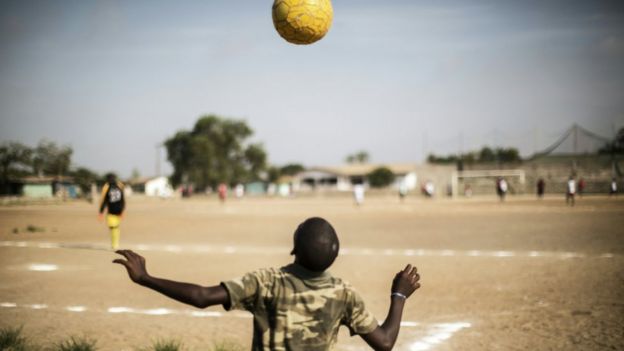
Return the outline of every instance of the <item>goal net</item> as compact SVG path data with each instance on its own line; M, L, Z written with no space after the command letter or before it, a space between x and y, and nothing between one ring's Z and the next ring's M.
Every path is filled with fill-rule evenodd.
M496 194L496 183L499 178L504 178L508 185L508 194L521 194L525 193L526 178L525 171L520 169L513 170L477 170L455 171L452 173L451 184L452 197L492 194Z

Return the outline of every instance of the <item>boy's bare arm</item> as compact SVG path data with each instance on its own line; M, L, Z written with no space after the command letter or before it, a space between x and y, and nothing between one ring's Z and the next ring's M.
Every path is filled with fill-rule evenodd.
M204 287L194 284L173 281L150 276L147 272L144 258L130 250L118 250L117 253L125 257L125 260L120 258L113 261L113 263L124 265L131 280L136 283L161 293L173 299L196 307L203 308L214 305L229 303L229 297L225 288L220 285L209 287Z
M403 270L396 275L393 281L391 292L391 302L388 314L382 325L377 327L373 332L360 336L375 350L381 350L386 351L392 349L397 339L403 310L406 299L411 296L414 291L420 287L419 281L420 277L416 268L408 264Z

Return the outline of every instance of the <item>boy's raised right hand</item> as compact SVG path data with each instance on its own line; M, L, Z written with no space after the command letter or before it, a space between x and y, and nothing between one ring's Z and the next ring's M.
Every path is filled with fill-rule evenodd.
M132 281L138 284L143 284L148 276L146 268L145 258L141 256L130 250L117 250L116 253L124 256L126 260L120 258L113 260L113 263L121 264L126 268L129 276Z
M407 297L408 297L416 290L420 287L419 281L420 277L415 266L408 264L405 269L396 274L392 284L392 293L399 293Z
M149 275L146 270L145 259L139 255L130 250L118 250L115 252L121 255L126 259L115 259L112 263L121 264L126 268L129 276L132 281L140 285L156 291L175 300L200 308L204 308L214 305L220 305L229 306L229 294L225 287L221 285L206 287L190 283L180 282L160 278Z

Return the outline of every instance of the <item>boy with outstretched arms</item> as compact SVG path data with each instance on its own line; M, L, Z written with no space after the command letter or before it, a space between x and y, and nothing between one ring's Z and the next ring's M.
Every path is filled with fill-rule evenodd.
M420 285L416 267L408 265L396 275L392 283L388 315L381 326L367 309L361 297L350 285L326 271L338 256L339 242L333 227L324 219L316 217L308 219L299 225L294 234L294 247L291 253L296 257L293 263L278 269L263 269L246 274L242 278L207 287L153 277L147 273L143 257L129 250L116 251L126 259L117 259L112 262L124 265L132 281L181 302L200 308L221 304L226 310L239 309L246 310L254 314L254 328L252 350L331 350L336 343L339 326L344 325L350 329L352 335L359 334L374 350L391 350L396 342L405 301Z

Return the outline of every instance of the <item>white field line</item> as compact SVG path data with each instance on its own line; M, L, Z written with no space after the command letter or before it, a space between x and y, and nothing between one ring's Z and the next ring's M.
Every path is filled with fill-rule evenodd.
M57 265L51 264L34 263L29 265L28 265L27 269L31 271L47 272L54 271L58 270L59 268Z
M616 255L611 253L589 254L578 252L536 251L497 251L475 250L453 250L445 249L441 250L421 249L386 249L364 248L342 248L339 255L352 256L371 256L432 257L482 257L505 258L517 257L524 258L553 258L562 259L585 258L612 258ZM149 251L156 252L181 253L204 253L233 255L234 254L246 255L250 254L265 255L278 255L290 252L290 248L273 246L236 246L228 245L224 246L214 245L164 245L136 244L124 248L145 252ZM82 249L112 251L108 246L98 244L76 243L61 243L26 241L0 241L0 247L52 249ZM54 265L41 265L30 270L48 271L54 270Z
M452 337L453 334L463 329L471 327L471 323L465 322L456 322L454 323L440 323L431 325L425 336L415 340L408 346L408 351L420 351L429 350Z
M200 318L237 318L248 319L253 317L250 313L237 311L229 312L208 311L184 309L155 308L149 309L141 309L124 306L114 306L106 308L93 309L80 305L67 306L62 308L49 306L45 304L19 304L12 302L0 302L0 308L10 309L17 308L36 310L42 310L46 309L67 311L72 313L95 312L121 315L126 314L136 314L150 316L160 316L175 315ZM407 350L412 351L421 351L430 349L452 337L454 333L463 329L471 327L471 323L465 322L445 323L425 324L413 321L401 321L401 327L406 328L417 328L425 330L425 335L410 342L407 346Z
M124 306L114 306L103 308L95 309L80 305L72 305L60 308L49 306L46 304L19 304L12 302L0 302L0 308L8 309L15 308L19 308L37 310L47 309L56 310L64 310L70 312L80 313L89 311L94 312L116 314L135 314L155 316L173 315L177 315L193 317L210 317L214 318L223 317L241 318L246 319L252 318L252 314L241 311L224 312L214 311L183 309L155 308L147 309L142 309ZM406 328L422 326L422 323L411 321L402 321L401 326Z
M16 308L36 310L50 309L51 310L62 310L75 313L89 312L93 312L115 314L135 314L155 316L178 315L193 317L222 317L243 318L247 319L252 318L251 314L240 311L235 311L226 313L215 311L210 311L183 309L156 308L146 309L142 309L123 306L113 306L105 308L100 308L96 309L81 305L71 305L63 307L55 307L44 304L19 304L12 302L0 302L0 308L11 309Z

